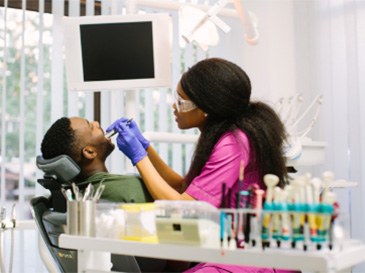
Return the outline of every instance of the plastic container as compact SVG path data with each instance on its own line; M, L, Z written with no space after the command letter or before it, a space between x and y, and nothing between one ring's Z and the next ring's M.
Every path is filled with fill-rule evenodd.
M156 212L154 203L131 203L129 204L122 204L120 205L124 212L125 216L125 224L124 233L121 239L127 240L147 242L152 243L156 243L158 242L156 234L155 216Z
M96 237L110 238L115 239L120 239L124 237L125 221L125 215L123 210L120 204L116 203L96 203L96 214L95 223Z

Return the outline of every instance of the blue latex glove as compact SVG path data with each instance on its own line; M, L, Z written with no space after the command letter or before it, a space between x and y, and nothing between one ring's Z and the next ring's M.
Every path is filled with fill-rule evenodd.
M138 140L146 151L150 144L150 143L142 134L139 129L138 126L134 120L131 120L128 126L135 136L136 136ZM119 123L123 123L126 124L129 119L122 117L116 121L106 129L106 132L108 132L114 129Z
M137 124L134 120L131 120L129 124L129 127L133 133L137 138L142 145L146 151L150 144L150 141L145 138L142 134Z
M118 132L117 141L117 145L120 150L130 159L134 167L140 160L147 156L147 152L128 126L124 123L120 122L113 128Z

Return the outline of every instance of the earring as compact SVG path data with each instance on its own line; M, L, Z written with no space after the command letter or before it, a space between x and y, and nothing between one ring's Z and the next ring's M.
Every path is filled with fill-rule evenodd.
M204 116L207 117L209 115L206 113L204 113Z

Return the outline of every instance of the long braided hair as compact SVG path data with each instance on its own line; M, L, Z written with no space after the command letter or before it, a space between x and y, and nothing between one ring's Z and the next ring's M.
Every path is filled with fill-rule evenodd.
M197 176L201 173L202 169L208 160L214 146L224 133L238 129L242 130L247 135L253 155L251 164L256 164L262 177L269 173L277 175L280 179L279 186L283 187L286 183L287 179L287 174L284 155L283 157L283 145L286 135L285 128L279 117L273 109L268 105L262 102L251 102L251 83L249 78L245 72L237 65L229 61L218 58L210 58L198 62L182 75L180 82L182 88L189 98L203 111L207 114L206 122L199 138L190 168L185 178L188 185Z

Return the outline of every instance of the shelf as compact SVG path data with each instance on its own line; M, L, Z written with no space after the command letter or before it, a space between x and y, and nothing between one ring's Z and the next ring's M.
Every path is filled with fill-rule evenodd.
M185 261L208 262L227 264L246 265L262 267L270 267L286 269L292 269L313 272L328 272L330 273L342 271L350 268L358 264L365 262L365 246L356 241L350 241L343 245L342 250L338 249L333 250L309 251L305 252L300 250L284 249L270 249L262 250L258 248L243 250L225 250L222 256L220 249L204 248L200 248L196 246L190 246L167 244L153 244L118 240L114 239L94 238L62 234L59 240L60 247L81 250L84 254L90 251L105 252L117 254L155 258L176 259Z

